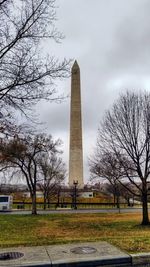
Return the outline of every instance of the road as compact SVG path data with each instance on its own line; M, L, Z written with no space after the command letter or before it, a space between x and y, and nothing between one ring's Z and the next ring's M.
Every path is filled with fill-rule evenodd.
M112 208L114 209L79 209L75 210L69 209L49 210L43 211L45 210L38 210L38 214L57 214L64 213L62 214L73 213L106 213L140 213L142 212L142 208L121 208L120 210L116 208ZM10 212L0 212L0 216L1 214L10 215L22 215L31 214L31 211L27 210L13 210Z

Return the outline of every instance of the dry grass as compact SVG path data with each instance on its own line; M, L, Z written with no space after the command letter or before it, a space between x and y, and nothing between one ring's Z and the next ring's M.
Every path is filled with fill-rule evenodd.
M75 242L96 241L105 240L129 252L140 252L144 251L146 252L150 251L150 227L146 227L140 226L141 218L140 214L59 214L51 215L40 215L36 216L26 215L0 215L0 247L11 246L17 246L21 245L26 246L51 244Z

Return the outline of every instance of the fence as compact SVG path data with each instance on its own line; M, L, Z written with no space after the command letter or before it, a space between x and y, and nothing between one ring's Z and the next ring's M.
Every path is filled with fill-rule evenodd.
M86 203L81 203L77 202L76 205L77 209L108 209L117 208L117 204L111 203ZM55 210L59 208L61 208L65 209L70 208L68 209L74 208L74 203L67 202L59 203L53 202L51 203L47 203L46 205L46 209ZM13 209L28 209L30 210L32 206L32 202L13 202ZM44 205L43 202L38 202L37 205L37 209L44 209ZM128 203L120 203L120 208L125 208L129 207L127 204ZM139 204L132 204L130 207L135 207L137 208L142 206Z

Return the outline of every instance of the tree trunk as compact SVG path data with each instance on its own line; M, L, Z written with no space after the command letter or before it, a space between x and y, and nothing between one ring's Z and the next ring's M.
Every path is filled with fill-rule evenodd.
M114 192L113 196L114 204L114 208L116 205L116 196Z
M148 225L149 223L148 208L148 203L147 194L147 190L145 193L145 189L143 193L142 191L142 214L143 216L142 221L142 225Z
M60 192L58 192L57 197L57 207L59 207L60 203Z
M130 199L128 196L126 200L127 200L127 204L129 208L131 206Z
M48 197L48 208L50 208L50 199Z
M120 206L120 198L117 194L116 201L117 199L117 207L119 210Z
M46 195L44 193L44 208L42 209L46 210Z
M37 211L36 202L36 191L35 191L32 196L32 213L33 215L37 215Z

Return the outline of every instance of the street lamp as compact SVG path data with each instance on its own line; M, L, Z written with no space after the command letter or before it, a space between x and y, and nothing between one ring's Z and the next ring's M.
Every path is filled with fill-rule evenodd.
M74 189L74 209L77 209L77 190L78 180L74 181L76 180L73 181Z

